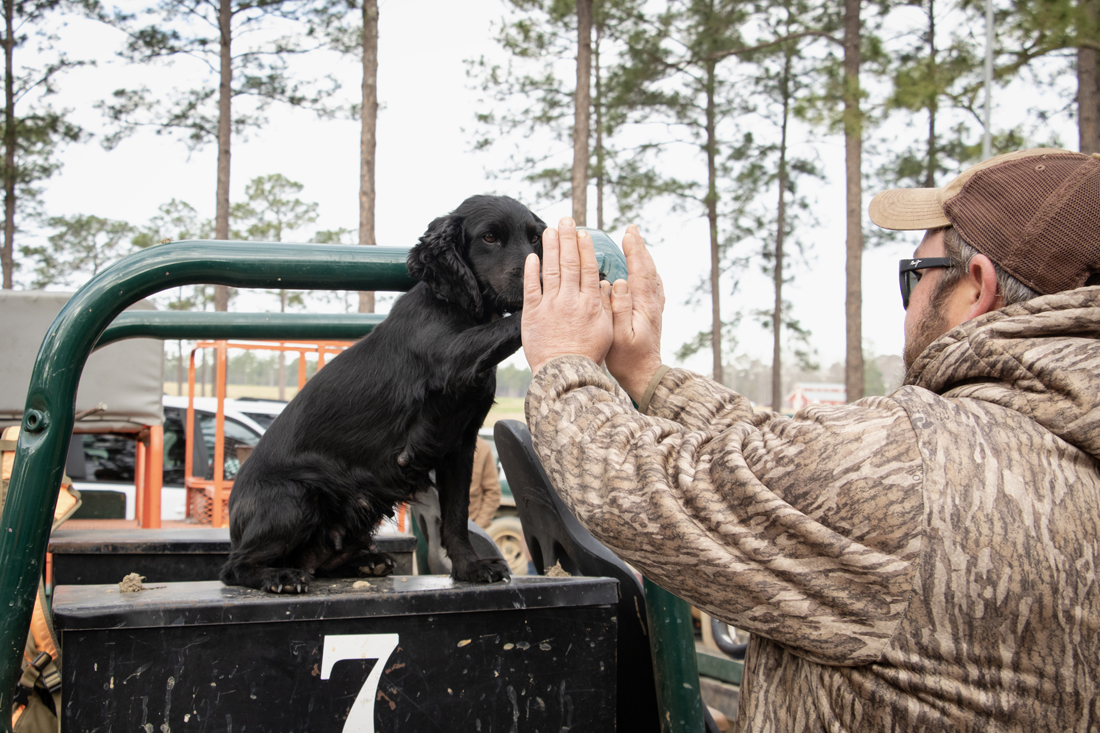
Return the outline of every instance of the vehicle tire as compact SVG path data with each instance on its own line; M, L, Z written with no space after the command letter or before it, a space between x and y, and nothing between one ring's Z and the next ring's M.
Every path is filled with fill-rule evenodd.
M700 621L703 645L707 647L721 652L735 659L744 659L750 635L744 631L722 623L705 613L700 612Z
M528 557L520 519L516 516L509 515L495 517L487 531L511 569L513 575L520 576L528 574Z

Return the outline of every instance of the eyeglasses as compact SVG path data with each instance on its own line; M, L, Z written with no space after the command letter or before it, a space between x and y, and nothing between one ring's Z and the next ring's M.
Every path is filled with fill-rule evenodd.
M903 307L907 309L911 292L921 277L919 270L942 267L951 267L954 263L951 258L938 257L934 258L915 258L900 260L899 265L899 273L901 293L903 302Z

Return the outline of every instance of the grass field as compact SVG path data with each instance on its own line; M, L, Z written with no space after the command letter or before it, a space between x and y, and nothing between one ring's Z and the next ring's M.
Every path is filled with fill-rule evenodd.
M494 425L496 421L503 419L511 419L525 422L524 407L524 398L516 397L498 397L496 403L490 411L485 422L486 427Z
M517 397L498 397L495 404L486 418L485 425L491 427L498 419L510 419L524 421L524 399ZM261 385L230 385L226 387L227 397L233 398L248 397L259 399L278 399L278 387ZM177 383L173 381L164 383L164 392L168 395L177 395ZM285 395L289 401L297 392L297 387L288 386ZM186 383L183 391L186 393Z

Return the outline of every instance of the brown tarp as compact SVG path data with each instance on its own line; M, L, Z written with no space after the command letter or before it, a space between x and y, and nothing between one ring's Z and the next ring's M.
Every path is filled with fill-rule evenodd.
M79 432L136 431L142 426L163 424L162 394L163 390L163 341L151 339L132 339L112 344L94 352L88 360L82 373L76 403L76 412L90 409L102 402L107 406L106 412L81 420ZM2 290L0 294L0 426L16 424L21 420L32 370L45 333L72 293L41 291L22 291ZM127 310L155 310L151 302L142 300Z

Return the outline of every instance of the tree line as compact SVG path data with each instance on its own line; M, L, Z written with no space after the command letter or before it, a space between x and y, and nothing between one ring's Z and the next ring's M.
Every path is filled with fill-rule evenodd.
M490 174L527 185L541 202L570 201L576 222L610 229L651 209L690 212L707 221L710 261L700 263L696 299L710 304L711 327L680 344L679 357L709 349L714 378L724 380L741 322L757 322L772 333L772 404L780 404L784 359L812 367L814 350L787 297L793 267L810 255L817 218L811 194L826 177L822 156L812 141L843 140L846 201L846 387L849 400L866 393L860 287L862 252L884 235L863 232L863 188L899 185L935 186L983 156L983 136L992 154L1028 145L1059 144L1044 121L1065 113L1077 120L1079 150L1100 153L1099 0L995 0L991 84L984 79L985 6L972 0L835 0L502 0L506 15L496 26L497 53L468 59L472 91L486 100L475 120L474 148L509 148L511 162ZM185 238L280 240L289 233L316 241L373 244L379 11L375 0L163 0L126 11L97 0L5 0L5 56L3 288L11 288L17 265L32 273L32 285L75 284L130 249ZM60 167L62 147L91 138L54 100L59 77L82 63L51 43L59 18L76 13L120 30L126 42L117 52L130 64L153 67L183 56L202 60L208 72L185 91L122 86L98 105L105 122L98 141L109 148L142 128L177 138L190 149L217 145L216 214L207 222L185 201L169 200L145 225L88 216L55 217L42 210L40 193ZM317 206L301 199L301 186L275 172L251 180L244 201L229 201L233 141L279 106L309 109L322 118L351 114L361 120L359 230L312 231ZM334 81L300 76L299 59L325 48L360 60L364 71L359 101L350 111L336 102ZM991 87L1028 89L1027 112L985 128L981 101ZM774 294L771 306L731 313L722 304L732 293L750 277L766 277ZM231 291L222 286L178 290L168 307L228 309ZM347 309L374 310L373 293L337 294ZM302 293L274 293L281 310L302 306ZM888 143L882 136L893 124L909 131L906 144ZM1051 79L1070 80L1063 95L1043 93ZM50 233L27 242L32 226Z

